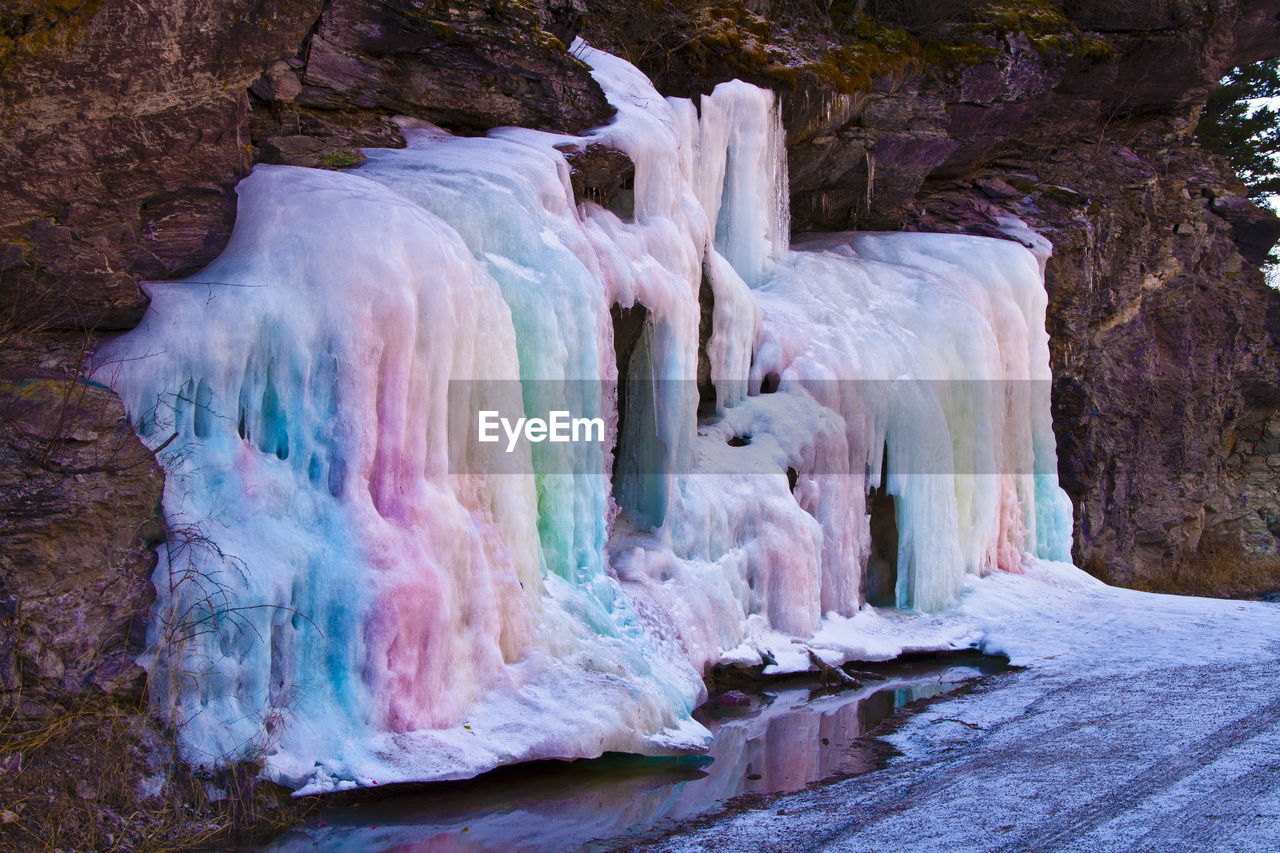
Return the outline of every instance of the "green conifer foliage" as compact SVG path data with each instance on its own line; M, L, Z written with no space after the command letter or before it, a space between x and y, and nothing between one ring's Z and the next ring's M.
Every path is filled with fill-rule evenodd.
M1226 157L1249 191L1250 197L1261 203L1280 192L1280 165L1275 157L1280 153L1280 111L1262 100L1280 97L1280 57L1234 68L1208 100L1197 128L1197 138L1207 148Z

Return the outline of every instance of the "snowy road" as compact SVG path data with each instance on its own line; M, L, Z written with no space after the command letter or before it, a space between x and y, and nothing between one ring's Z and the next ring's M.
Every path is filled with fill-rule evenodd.
M1103 587L1070 567L1040 563L1024 577L992 577L976 583L951 619L970 622L991 651L1004 651L1028 669L992 678L971 693L939 703L912 718L889 740L905 753L881 771L780 799L763 808L730 815L645 848L664 851L720 850L725 851L1275 851L1280 844L1280 605L1151 595Z

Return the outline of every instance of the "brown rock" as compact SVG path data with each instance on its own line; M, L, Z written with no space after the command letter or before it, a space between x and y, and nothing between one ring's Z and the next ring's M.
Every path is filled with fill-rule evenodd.
M264 163L294 165L315 168L341 169L359 165L367 159L365 155L357 150L342 146L343 139L323 138L301 135L266 138L261 144L259 157Z
M170 276L198 268L218 253L235 215L231 187L248 169L245 90L272 57L297 45L319 12L320 0L182 0L142 3L119 0L84 0L57 4L19 3L0 12L0 31L12 37L0 53L0 150L7 176L0 197L0 312L16 313L29 326L125 328L135 323L146 304L136 281Z
M84 338L48 338L4 348L0 371L0 694L21 694L25 703L35 701L45 690L74 695L92 687L120 695L140 695L144 674L134 661L145 635L146 611L154 595L149 576L155 564L154 546L164 535L158 512L163 479L152 455L138 442L115 395L98 383L79 378L85 365Z
M334 0L328 4L306 46L301 77L303 88L296 98L300 107L318 110L377 110L422 118L448 129L473 132L509 124L575 133L607 122L614 112L584 65L572 56L555 33L558 29L555 4L422 3L411 0Z
M608 207L614 200L619 189L632 187L634 182L635 165L624 152L599 143L585 145L571 144L557 145L557 149L563 152L570 167L570 179L575 198L578 202L589 201Z
M265 101L292 102L302 91L302 84L297 72L287 60L278 60L267 69L249 89L252 94Z

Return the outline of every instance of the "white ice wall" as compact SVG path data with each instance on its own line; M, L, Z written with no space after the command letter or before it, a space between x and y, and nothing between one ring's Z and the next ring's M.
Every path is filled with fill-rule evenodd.
M870 540L866 500L886 452L900 530L898 604L925 611L947 606L969 573L1017 569L1023 553L1064 557L1071 526L1056 479L1048 411L1044 292L1035 256L1013 242L944 235L834 235L789 249L783 135L771 94L739 82L722 85L699 103L663 98L625 61L582 47L619 116L588 137L626 152L635 165L633 218L573 199L560 136L510 128L472 139L407 124L407 150L370 150L367 164L346 174L262 165L241 184L237 228L224 254L191 280L151 285L152 306L142 324L99 354L137 426L168 472L164 508L172 536L159 566L149 659L157 702L177 715L187 756L199 763L258 756L275 778L305 791L470 775L517 759L696 749L706 734L688 715L703 696L701 672L720 661L807 667L803 644L830 621L858 613ZM562 404L610 423L605 443L521 444L516 474L499 446L461 451L447 437L485 406L539 412ZM645 306L649 318L628 400L647 399L647 431L619 423L611 306ZM708 349L718 417L697 423L698 297L704 276L716 300ZM644 518L620 511L609 475L619 426L626 463L649 474L621 504L646 507ZM976 379L986 396L957 392Z

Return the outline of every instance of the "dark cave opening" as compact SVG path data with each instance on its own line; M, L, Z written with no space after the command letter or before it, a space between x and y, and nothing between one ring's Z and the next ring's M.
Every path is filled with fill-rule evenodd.
M629 308L616 304L610 308L614 337L615 356L618 373L617 390L618 424L616 440L613 450L613 473L612 494L617 505L640 527L658 527L664 522L667 502L667 482L661 465L667 451L657 434L658 404L654 372L654 324L647 307L637 303Z
M896 517L896 499L887 489L888 467L887 442L881 468L881 475L879 485L870 489L868 497L870 520L871 550L868 558L864 588L866 601L876 607L897 607L898 555L899 533Z

